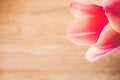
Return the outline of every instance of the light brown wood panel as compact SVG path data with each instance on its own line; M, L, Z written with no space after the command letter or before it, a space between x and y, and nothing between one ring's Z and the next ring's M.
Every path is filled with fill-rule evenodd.
M68 24L72 18L72 16L70 12L68 7L69 7L70 0L0 0L0 80L119 80L120 76L120 63L119 65L120 59L119 50L112 52L115 54L112 54L94 63L90 63L85 60L84 56L86 51L89 47L90 46L84 46L82 47L75 45L68 40L66 36L66 29Z

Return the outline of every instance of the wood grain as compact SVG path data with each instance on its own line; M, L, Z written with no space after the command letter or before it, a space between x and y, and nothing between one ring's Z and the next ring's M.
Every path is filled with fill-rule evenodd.
M119 65L120 59L120 52L118 49L117 51L101 60L94 63L90 63L85 60L84 55L89 46L85 46L83 47L77 46L70 42L66 37L66 29L68 24L72 18L72 16L70 12L68 7L69 7L70 0L0 0L0 80L119 80L120 76L120 63Z

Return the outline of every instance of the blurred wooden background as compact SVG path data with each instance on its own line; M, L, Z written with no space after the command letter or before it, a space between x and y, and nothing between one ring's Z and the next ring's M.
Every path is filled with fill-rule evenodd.
M66 29L68 24L72 18L72 16L70 12L69 11L69 4L71 0L0 0L0 80L120 80L120 50L113 52L115 54L112 54L94 63L90 63L85 60L84 56L86 51L89 47L89 46L80 47L80 46L75 45L69 41L66 37Z

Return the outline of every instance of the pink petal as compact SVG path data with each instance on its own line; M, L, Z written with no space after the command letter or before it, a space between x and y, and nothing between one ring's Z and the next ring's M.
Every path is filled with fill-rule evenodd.
M110 25L107 25L103 30L99 38L97 43L88 50L86 54L86 59L91 62L93 62L108 54L117 49L120 48L120 33L116 32Z
M120 32L120 0L104 0L104 8L107 16L112 27L118 32Z
M74 15L78 15L80 17L75 19L74 19L69 25L67 33L68 38L73 42L76 44L81 45L92 44L96 42L101 32L104 27L108 22L107 17L106 17L103 9L102 8L102 7L95 5L85 5L78 2L74 2L71 4L71 8L74 14ZM77 10L77 14L76 12ZM81 13L82 11L82 15Z
M105 18L105 14L102 6L100 6L93 4L83 4L79 2L72 2L70 6L71 11L73 14L73 15L81 17L81 15L85 15L85 14L97 16L102 16L100 17L104 16Z

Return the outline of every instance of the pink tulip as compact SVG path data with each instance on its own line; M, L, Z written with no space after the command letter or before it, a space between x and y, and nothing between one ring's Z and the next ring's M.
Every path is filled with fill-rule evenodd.
M71 11L75 18L74 19L69 25L67 32L67 35L69 39L73 42L78 45L86 45L93 44L93 46L87 51L86 55L86 59L91 62L95 61L104 56L119 48L120 46L120 0L106 0L102 1L104 2L103 6L99 6L95 4L83 4L79 2L73 1L75 2L72 2L70 7Z

